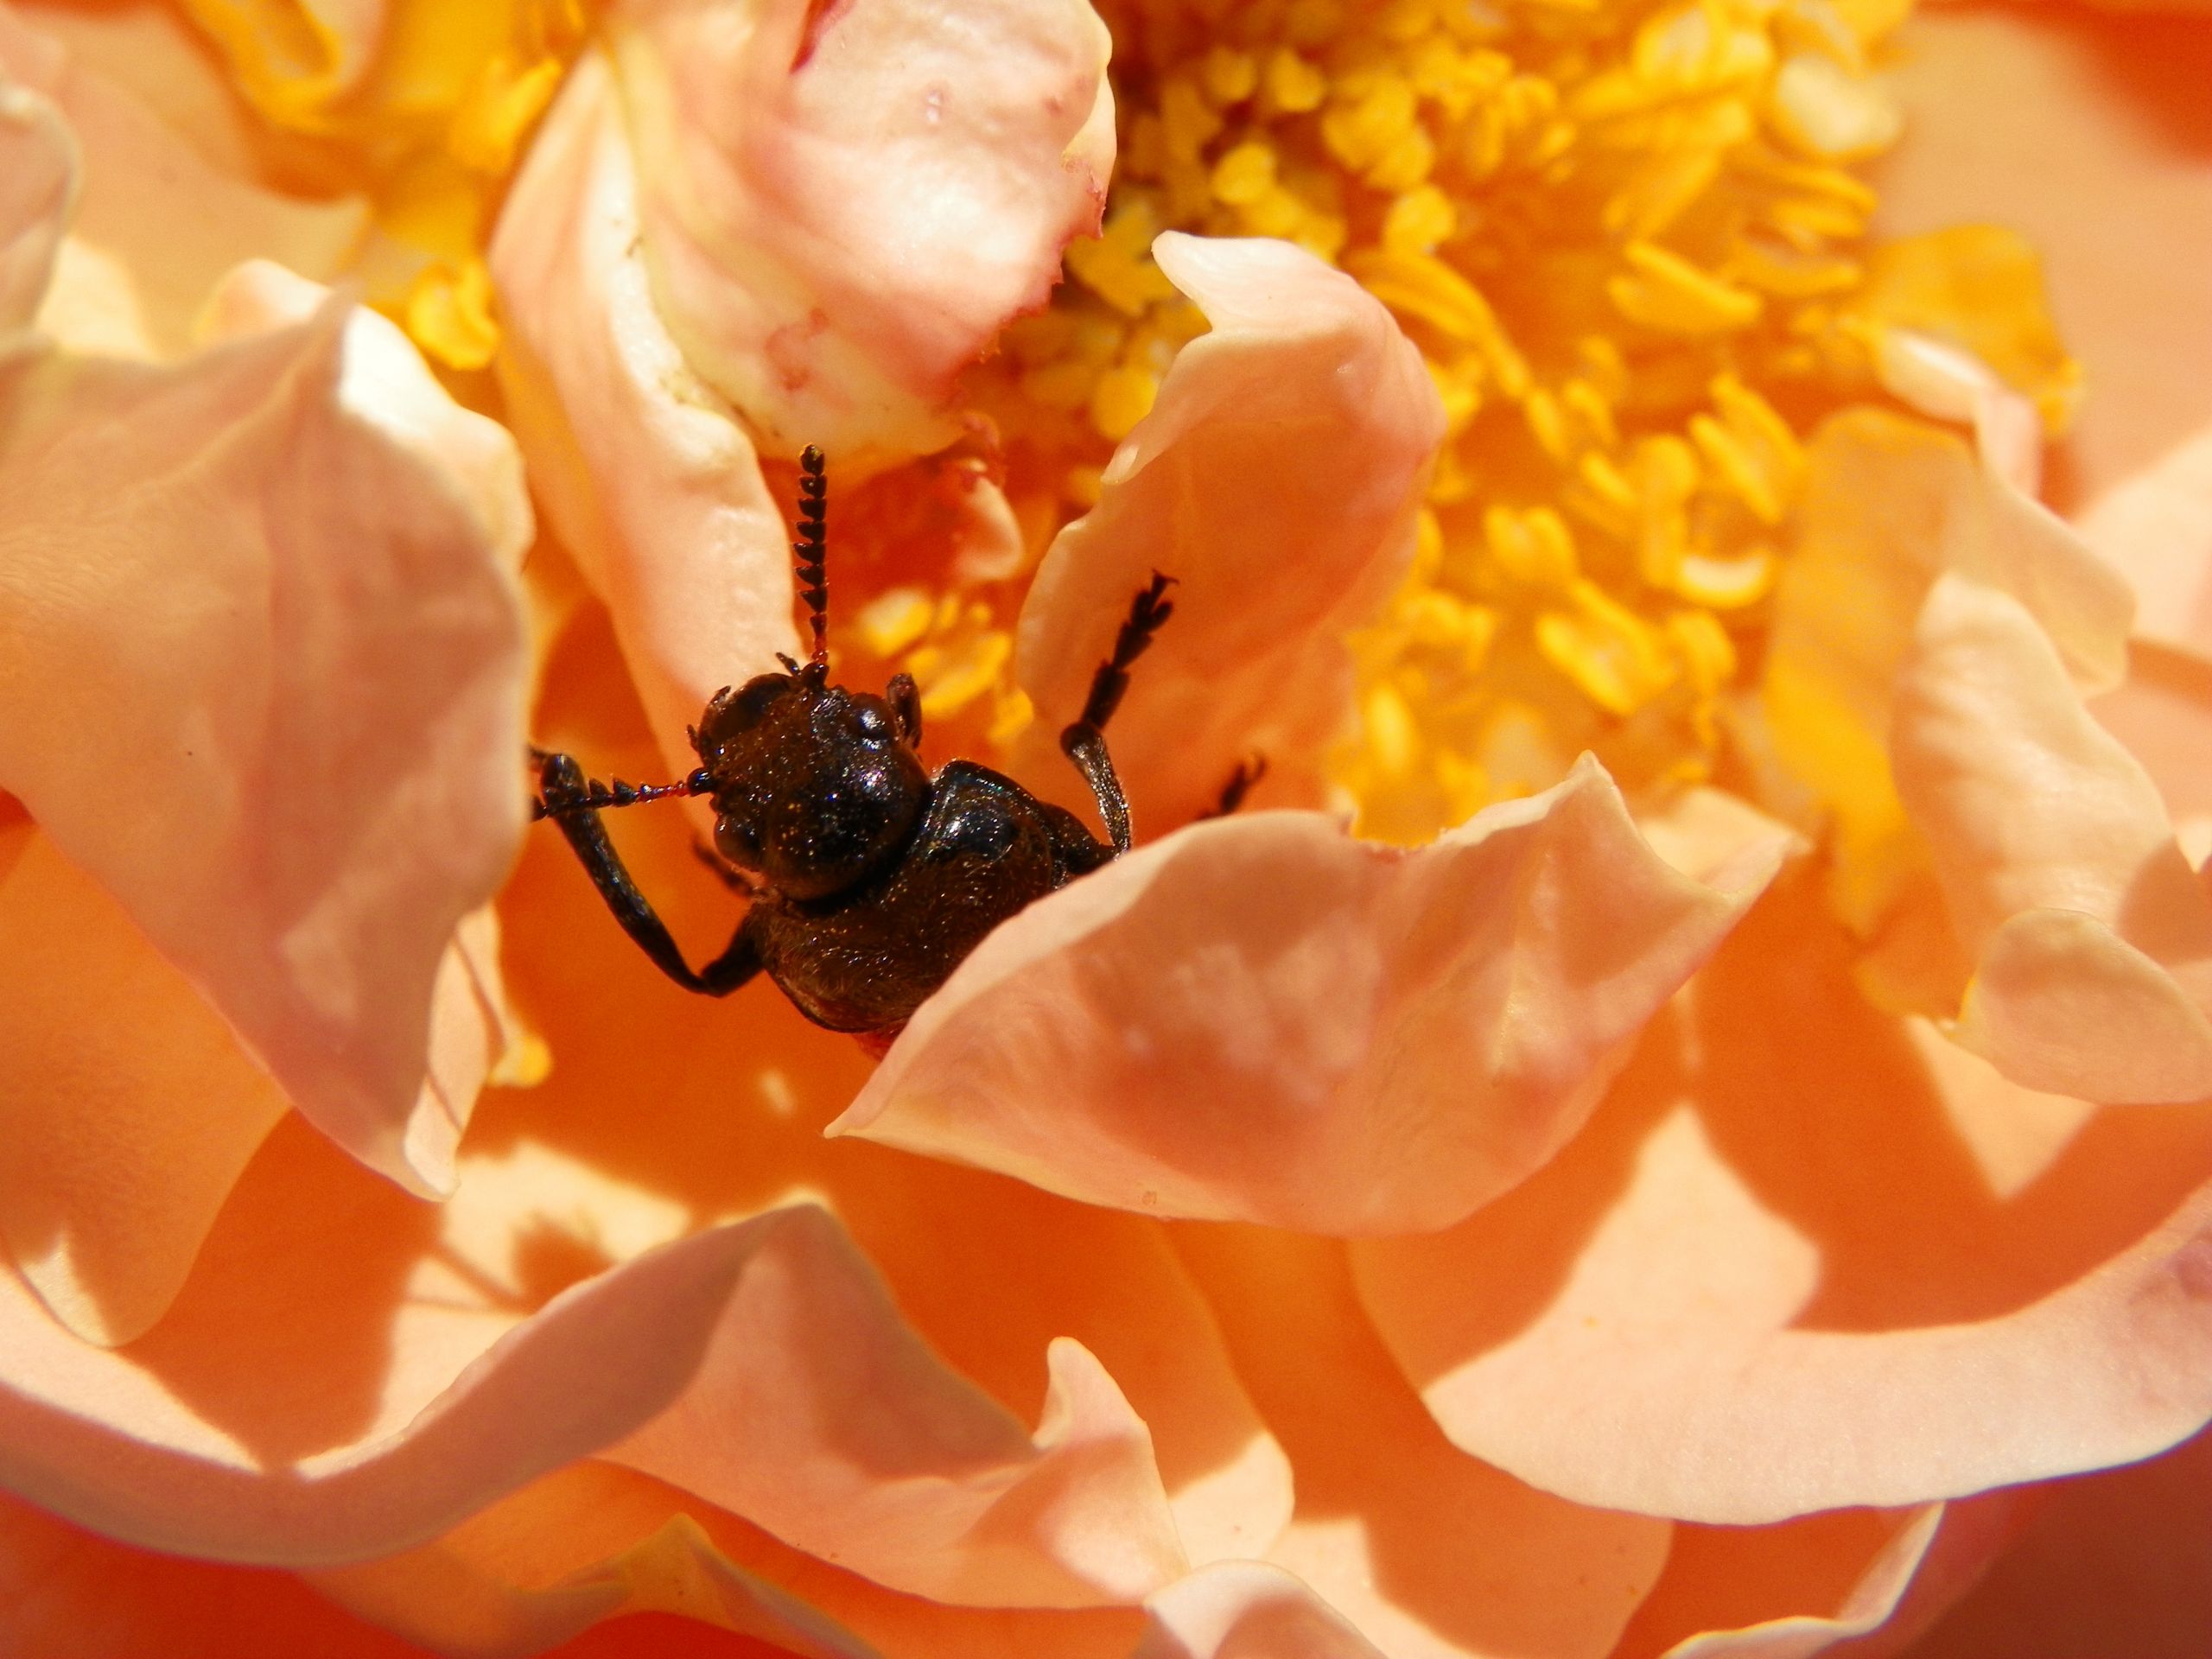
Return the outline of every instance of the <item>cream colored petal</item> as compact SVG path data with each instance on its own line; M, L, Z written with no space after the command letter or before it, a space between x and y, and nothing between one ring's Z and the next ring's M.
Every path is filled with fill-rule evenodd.
M811 442L844 466L931 452L957 434L946 406L961 371L988 352L1007 321L1044 305L1069 240L1096 231L1114 153L1106 29L1084 0L855 0L830 8L794 0L635 0L614 11L608 29L639 166L641 217L654 291L689 365L741 410L772 453L788 458Z
M215 350L173 370L96 365L48 356L18 360L0 392L17 412L0 454L0 487L12 505L0 537L0 775L67 855L115 894L149 939L202 988L305 1114L359 1157L420 1191L433 1188L436 1171L408 1161L409 1122L421 1086L436 965L457 921L498 885L521 830L522 631L512 563L526 513L424 452L429 440L353 372L346 309L332 306L308 323ZM113 810L118 778L130 779L132 810ZM464 429L481 418L448 409Z
M659 318L640 252L635 167L606 59L593 53L578 63L541 130L505 207L490 254L507 320L499 365L513 427L530 465L532 486L551 524L606 602L672 776L697 764L683 734L716 689L772 668L775 652L796 649L785 523L761 477L752 444L723 401L693 374Z
M4 8L0 8L0 70L50 99L68 122L82 153L84 184L74 219L60 251L56 277L37 320L43 329L73 349L141 359L179 357L191 346L194 322L217 278L241 260L266 257L316 281L335 277L358 246L366 225L366 207L353 199L315 204L281 196L209 164L136 99Z
M287 1107L283 1095L183 975L157 953L113 899L63 858L48 838L25 824L8 832L26 844L0 881L0 1033L9 1075L1 1090L0 1229L17 1268L56 1317L84 1340L111 1345L137 1338L167 1310L239 1173Z
M831 1131L999 1170L1071 1197L1156 1215L1257 1220L1308 1231L1369 1234L1446 1225L1520 1180L1575 1131L1632 1036L1718 943L1774 873L1781 846L1758 846L1711 888L1668 869L1641 842L1604 771L1589 759L1548 794L1491 808L1430 847L1409 853L1351 841L1319 816L1274 812L1205 823L1116 862L1033 906L993 934L920 1012Z
M0 76L0 346L30 324L44 296L52 266L73 208L79 174L75 143L60 115L48 99Z
M1238 761L1258 753L1277 769L1278 800L1313 804L1318 752L1348 720L1352 673L1343 635L1369 620L1406 570L1424 478L1445 423L1441 401L1417 353L1384 308L1344 276L1288 243L1163 235L1155 245L1160 269L1205 311L1214 327L1176 356L1152 411L1116 452L1096 507L1056 537L1026 599L1019 631L1017 671L1039 712L1030 775L1065 771L1052 748L1061 727L1076 717L1136 593L1156 570L1175 579L1173 615L1150 649L1111 727L1112 755L1142 825L1158 832L1208 810Z
M2142 766L2084 709L2050 642L2017 600L1952 575L1930 590L1898 687L1891 748L1900 795L1929 849L1955 933L1980 962L1961 1018L1961 1037L2026 1086L2107 1103L2199 1099L2212 1089L2212 902L2178 848L2158 790Z
M1352 1245L1359 1294L1402 1369L1453 1442L1545 1489L1589 1503L1737 1526L1846 1505L1916 1503L2141 1457L2188 1435L2212 1412L2212 1121L2198 1108L2147 1108L2078 1120L2029 1183L2005 1192L1963 1145L1945 1095L1956 1084L1900 1024L1869 1010L1851 987L1852 952L1810 877L1786 879L1725 946L1573 1142L1521 1188L1446 1234ZM1961 1053L1955 1065L1981 1070L1976 1112L2002 1110L2010 1084Z
M2132 599L2124 581L2094 556L2064 524L2000 479L1955 436L1872 410L1855 410L1830 420L1811 444L1798 543L1777 588L1773 636L1760 696L1776 752L1789 772L1810 788L1836 827L1838 905L1861 931L1872 934L1921 863L1891 772L1887 747L1896 685L1925 596L1940 575L1951 570L2018 599L2056 645L2070 676L2087 689L2108 689L2121 678Z

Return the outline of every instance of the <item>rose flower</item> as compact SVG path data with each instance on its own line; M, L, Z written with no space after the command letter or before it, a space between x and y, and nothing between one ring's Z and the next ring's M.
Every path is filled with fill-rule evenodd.
M2199 1450L2050 1497L2042 1482L2153 1455L2212 1418L2212 896L2204 886L2209 555L2201 298L2183 273L2212 238L2212 196L2175 160L2202 112L2095 67L2119 26L2037 15L1738 3L1481 9L1431 3L611 0L605 7L0 7L0 908L10 1135L0 1175L0 1446L10 1652L1199 1656L1806 1655L1859 1638L1901 1651L2021 1540L1923 1650L2181 1651L2208 1614L2179 1574L2114 1608L2063 1571L2083 1515L2159 1540ZM1108 732L1141 844L999 928L875 1059L757 983L721 1004L683 995L629 945L557 835L524 830L528 741L629 778L682 778L703 702L797 648L787 514L803 445L830 454L830 634L840 683L917 680L931 765L968 754L1088 813L1053 741L1153 570L1176 603ZM607 814L626 859L696 963L743 913L696 856L707 819L671 804ZM2202 24L2154 25L2170 65L2203 60ZM1268 772L1242 811L1205 814L1253 755ZM2010 111L2046 110L2035 167L2017 163Z

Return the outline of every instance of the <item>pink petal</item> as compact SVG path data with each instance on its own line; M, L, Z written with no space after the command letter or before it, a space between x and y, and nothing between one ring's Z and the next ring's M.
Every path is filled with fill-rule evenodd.
M512 542L527 517L518 501L486 501L424 452L429 435L395 427L349 376L345 310L332 307L312 321L163 371L30 359L15 371L21 410L0 461L17 552L7 563L7 675L0 680L0 781L24 801L60 849L116 895L152 942L200 984L306 1115L365 1160L421 1191L436 1182L404 1148L419 1089L436 964L460 916L490 897L523 826L514 760L522 743L522 639ZM114 810L118 779L129 779L132 810Z
M1445 425L1441 401L1420 356L1385 308L1345 276L1287 243L1163 235L1154 247L1162 270L1205 311L1214 327L1177 355L1154 409L1116 452L1097 507L1060 533L1039 568L1020 620L1018 671L1038 709L1040 755L1078 711L1135 594L1156 570L1175 578L1174 615L1147 655L1111 729L1113 755L1141 819L1154 825L1179 824L1211 807L1236 763L1254 753L1271 757L1304 801L1315 792L1305 769L1348 716L1352 672L1342 635L1368 620L1406 571L1427 467Z
M1184 1580L1147 1602L1148 1627L1129 1659L1382 1659L1382 1654L1288 1573L1259 1563L1225 1563Z
M1178 1243L1222 1322L1237 1364L1289 1453L1298 1480L1299 1514L1265 1558L1292 1574L1390 1659L1485 1659L1498 1654L1542 1654L1548 1659L1599 1659L1611 1651L1669 1555L1669 1522L1586 1508L1536 1491L1451 1446L1393 1365L1357 1303L1341 1244L1252 1228L1178 1229Z
M1891 748L1900 795L1929 848L1954 929L1967 950L1982 958L1961 1019L1961 1038L2027 1087L2098 1101L2195 1100L2212 1090L2212 901L2177 845L2159 793L2144 768L2082 707L2054 649L2022 605L2005 594L1947 575L1930 591L1898 689Z
M190 348L195 321L211 289L224 272L247 257L270 257L312 279L333 280L349 261L366 229L367 208L356 199L311 204L276 194L211 165L134 97L9 10L0 10L0 75L12 77L52 100L67 120L83 153L83 189L39 323L47 333L75 349L137 358L176 358Z
M64 121L50 102L33 92L0 79L0 340L29 325L41 303L79 182L76 146Z
M773 666L774 653L793 649L790 558L784 521L761 477L751 443L721 399L694 376L659 318L641 254L634 165L607 60L593 52L577 64L540 131L505 205L490 255L508 321L499 365L512 422L545 514L607 605L667 765L678 776L696 764L683 734L716 689Z
M1914 1503L2144 1456L2194 1431L2212 1410L2212 1124L2201 1111L2150 1108L2079 1120L2026 1184L2005 1193L1974 1163L1955 1114L2032 1115L2037 1100L1923 1028L1874 1014L1854 993L1851 950L1810 879L1782 883L1701 973L1679 1019L1660 1026L1580 1136L1522 1188L1445 1235L1354 1245L1359 1294L1395 1359L1455 1445L1577 1501L1731 1525L1841 1505Z
M0 1043L15 1080L0 1101L0 1135L10 1150L0 1166L0 1233L24 1279L68 1329L91 1342L128 1342L151 1326L175 1298L219 1209L256 1148L288 1108L283 1095L183 975L156 952L113 899L60 855L49 838L26 824L7 833L24 843L0 882L0 934L10 942L0 958Z
M2090 504L2212 423L2212 391L2199 367L2212 358L2212 308L2204 305L2201 275L2212 259L2212 177L2202 163L2212 118L2200 92L2212 60L2202 27L2177 20L2101 15L2082 7L2050 6L1996 10L1942 8L1923 10L1900 35L1899 84L1912 134L1881 169L1881 230L1902 235L1967 222L1998 223L2023 232L2044 261L2058 332L2085 366L2087 391L2061 476L2072 503Z
M632 0L612 20L611 35L639 165L642 221L655 290L685 359L785 456L812 442L842 461L899 458L942 448L958 430L944 410L961 371L988 351L1007 320L1044 304L1071 238L1096 232L1114 153L1106 29L1084 0L850 0L830 7L792 0L762 5Z
M1626 1043L1726 932L1771 875L1782 849L1770 842L1710 888L1669 870L1643 844L1604 771L1589 759L1547 795L1493 807L1430 847L1409 853L1351 841L1319 816L1274 812L1204 823L1111 865L1001 926L925 1007L831 1130L1000 1170L1067 1196L1157 1215L1258 1220L1314 1232L1382 1232L1446 1225L1526 1177L1579 1127Z

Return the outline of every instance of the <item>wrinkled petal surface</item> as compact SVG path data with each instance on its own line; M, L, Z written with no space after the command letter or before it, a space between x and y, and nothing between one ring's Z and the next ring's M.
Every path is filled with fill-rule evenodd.
M1114 760L1142 823L1173 826L1211 809L1234 766L1256 752L1295 782L1290 800L1313 798L1308 766L1348 716L1352 673L1342 636L1370 618L1408 567L1422 483L1445 423L1441 401L1419 354L1383 307L1347 277L1288 243L1167 235L1154 245L1160 269L1205 311L1213 327L1182 350L1163 379L1157 404L1115 453L1096 509L1060 532L1045 558L1025 603L1017 639L1020 680L1036 705L1039 761L1077 715L1135 594L1156 570L1176 579L1173 615L1147 653L1109 731Z
M0 608L0 780L28 805L60 849L114 893L151 941L198 982L306 1114L358 1156L419 1191L442 1185L439 1147L410 1147L437 964L458 919L497 887L522 828L514 757L522 745L523 639L512 566L528 514L512 491L488 499L428 453L436 439L356 377L346 309L331 306L312 319L164 370L26 356L8 367L0 393L13 412L0 463L11 513L0 537L7 601ZM134 810L112 810L117 776L133 779ZM481 420L444 404L443 418L465 428Z
M2212 1408L2212 1118L2196 1108L2094 1114L2018 1087L1926 1028L1877 1014L1854 993L1852 950L1808 875L1778 886L1701 973L1681 1013L1661 1022L1583 1134L1520 1189L1445 1235L1353 1245L1359 1293L1400 1365L1454 1442L1542 1487L1584 1502L1737 1525L1849 1504L1916 1503L2145 1455L2193 1432Z
M7 9L0 6L0 75L10 76L50 99L66 118L83 154L84 185L39 321L41 328L73 349L142 359L178 357L191 348L198 314L218 278L243 259L267 257L315 281L334 279L360 242L367 210L353 198L315 204L284 197L212 165L134 97Z
M1713 887L1675 874L1643 844L1604 771L1587 759L1551 792L1491 808L1430 847L1408 853L1352 841L1318 814L1267 813L1202 824L1110 865L1002 925L921 1010L832 1131L1000 1170L1070 1197L1163 1216L1255 1220L1313 1232L1373 1233L1445 1226L1522 1179L1579 1127L1626 1042L1707 955L1772 874L1781 847L1757 846Z
M943 410L963 369L988 351L1007 320L1045 303L1069 240L1096 231L1115 152L1106 29L1084 0L855 0L829 6L799 0L627 0L609 28L640 175L639 208L655 294L688 365L745 414L774 452L788 457L811 442L841 461L899 458L941 448L957 431Z
M658 739L663 763L680 776L697 762L683 734L715 689L772 669L776 652L794 650L791 578L784 520L763 480L751 444L725 403L694 375L659 318L640 252L636 169L607 62L594 52L574 68L509 196L490 254L508 320L499 365L512 419L544 512L607 606Z

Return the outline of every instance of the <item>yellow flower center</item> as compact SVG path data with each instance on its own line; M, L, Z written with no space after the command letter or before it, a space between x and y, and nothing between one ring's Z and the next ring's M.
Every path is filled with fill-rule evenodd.
M587 35L587 0L488 0L465 4L396 0L375 40L348 39L344 9L311 0L181 0L185 9L225 52L239 89L273 126L298 138L283 164L305 184L364 192L375 209L375 231L361 269L368 300L398 320L430 358L451 369L478 370L490 362L499 340L482 250L490 231L490 211L523 143Z
M1361 642L1360 733L1336 764L1368 835L1418 842L1495 798L1545 786L1586 747L1630 784L1706 778L1719 762L1727 696L1755 658L1803 475L1803 434L1842 402L1873 396L1879 330L1909 327L1966 345L2062 421L2076 378L2044 321L2033 258L2005 232L1978 229L1868 249L1874 193L1853 168L1897 139L1901 120L1869 68L1908 8L1904 0L1522 0L1498 7L1437 0L1113 0L1122 151L1103 238L1075 245L1055 308L1010 332L1008 372L1020 397L994 413L1033 464L1014 468L1076 512L1096 493L1099 461L1148 410L1175 349L1205 326L1148 258L1160 229L1288 238L1344 269L1394 311L1426 356L1448 413L1448 436L1428 493L1413 577Z

